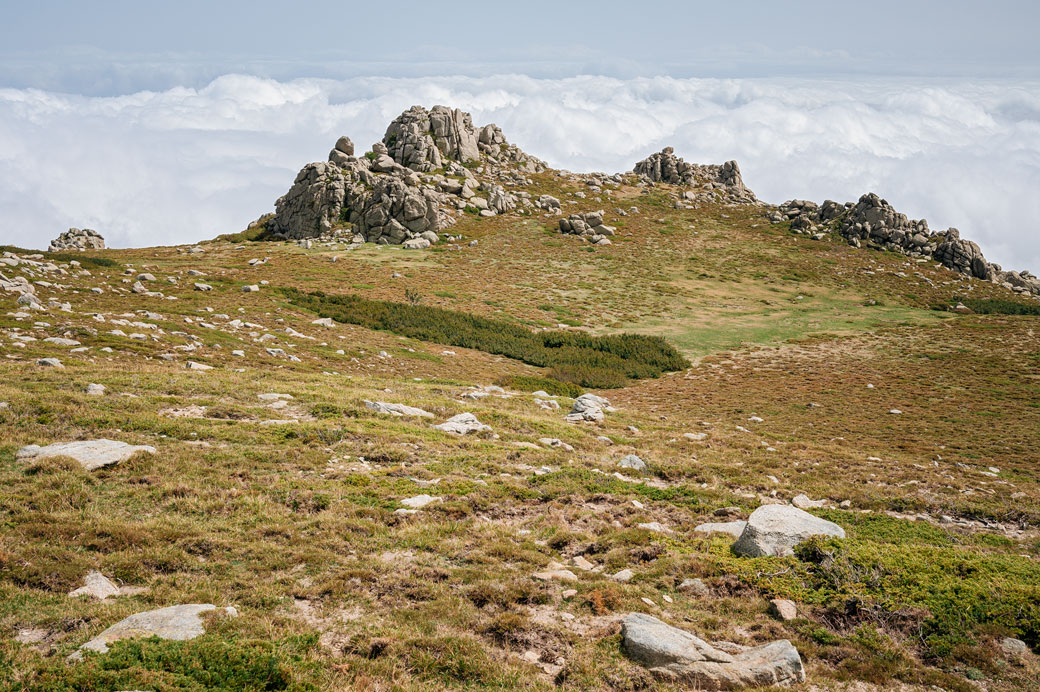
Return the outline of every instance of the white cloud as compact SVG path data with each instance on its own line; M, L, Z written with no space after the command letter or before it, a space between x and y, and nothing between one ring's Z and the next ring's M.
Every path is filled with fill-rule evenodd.
M910 216L927 218L933 228L958 227L965 236L978 241L989 258L1011 268L1040 269L1040 194L1040 84L1005 82L839 81L574 77L555 80L513 75L482 77L303 79L286 82L229 74L200 89L181 88L102 98L13 89L0 90L0 242L41 248L68 226L95 227L115 246L186 243L237 230L270 208L305 162L324 159L338 135L349 134L362 149L379 139L391 119L409 105L445 103L472 111L476 123L498 122L510 140L555 166L578 170L628 171L637 160L668 144L690 162L739 161L747 184L762 198L776 203L790 198L853 200L865 191L876 191Z

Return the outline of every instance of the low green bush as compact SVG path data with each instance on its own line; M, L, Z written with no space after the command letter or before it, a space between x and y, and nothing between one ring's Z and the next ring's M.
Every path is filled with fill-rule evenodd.
M532 365L549 368L553 378L587 387L602 388L624 387L632 379L650 378L687 367L688 363L669 343L658 337L628 334L601 336L561 331L533 331L510 322L437 307L367 299L356 295L327 295L321 292L309 293L286 287L283 292L291 303L337 321L395 333L425 341L473 349L513 358Z
M566 382L550 377L512 375L500 378L495 384L509 389L528 392L543 391L551 395L562 396L576 398L584 392L583 388L571 382Z

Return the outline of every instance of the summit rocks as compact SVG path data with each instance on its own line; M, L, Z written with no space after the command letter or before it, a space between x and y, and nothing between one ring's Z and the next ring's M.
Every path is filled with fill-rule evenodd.
M753 192L744 185L739 167L736 161L728 161L721 165L711 164L692 164L675 155L673 147L665 147L661 152L652 154L647 158L635 164L634 172L649 181L701 188L702 192L697 197L735 203L758 203L757 199Z
M926 220L914 220L894 209L888 201L873 193L866 193L855 203L850 202L843 204L828 200L820 204L804 200L788 200L769 216L772 223L791 222L791 228L797 233L815 235L830 230L836 231L854 247L868 245L898 252L913 257L934 259L946 267L961 274L1000 284L1017 293L1040 295L1040 280L1028 272L1005 271L998 265L988 262L977 244L961 237L957 228L950 228L944 231L931 231Z
M352 227L355 241L399 245L418 250L438 242L438 233L454 223L456 213L470 205L481 210L482 216L510 212L519 206L518 198L495 183L493 179L514 180L523 174L545 170L545 163L509 144L496 124L476 128L469 113L439 105L427 110L417 105L398 116L389 126L384 137L365 156L355 156L354 142L348 137L339 137L326 162L309 163L300 171L289 191L275 203L275 214L265 228L272 237L298 240L325 236L335 228ZM479 180L472 170L474 166L484 177Z
M105 249L105 242L101 234L94 230L90 229L69 228L68 231L64 232L51 241L48 251L55 252L69 250L92 250Z

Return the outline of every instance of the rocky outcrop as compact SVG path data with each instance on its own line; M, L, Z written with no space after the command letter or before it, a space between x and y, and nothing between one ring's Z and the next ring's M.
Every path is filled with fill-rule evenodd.
M480 154L477 135L470 115L460 110L437 105L428 111L420 106L413 106L393 120L387 128L383 141L392 159L401 165L416 171L427 172L443 167L445 159L466 163L479 160Z
M633 613L625 616L622 621L622 646L629 658L647 667L657 677L674 684L693 687L699 690L734 690L746 687L766 687L804 682L806 676L798 650L787 640L780 640L756 647L748 647L729 642L718 642L713 645L684 630L673 627L650 615Z
M608 245L612 242L607 238L615 234L616 228L604 224L604 211L599 211L575 214L559 220L560 233L577 235L586 239L591 243L598 245Z
M414 106L400 115L389 125L382 142L387 148L390 157L399 164L415 171L427 172L442 168L450 161L465 164L479 162L506 165L528 172L538 172L545 169L545 163L508 143L502 131L497 125L489 124L479 128L474 127L470 113L438 105L428 111L420 106Z
M871 246L900 252L912 257L931 258L959 273L1000 284L1017 293L1040 295L1040 280L1028 272L1003 271L999 265L988 262L977 244L962 238L956 228L936 232L930 230L926 219L914 220L897 211L884 199L873 193L866 193L856 202L842 204L829 200L819 204L804 200L789 200L768 216L773 224L790 220L792 231L822 239L828 231L837 232L854 247Z
M454 223L456 212L472 207L483 216L491 216L536 206L527 192L510 193L496 179L510 185L527 181L521 173L545 170L545 164L508 143L497 125L475 128L468 113L438 105L428 111L416 105L392 121L384 137L365 156L355 156L355 145L349 137L340 137L326 162L308 163L298 174L291 189L277 201L275 214L265 223L270 237L277 239L331 238L348 228L353 241L403 245L409 248L425 248L437 242L439 232ZM483 176L479 179L471 168L475 168Z
M745 204L758 202L755 194L744 185L739 167L736 161L729 161L721 165L709 164L691 164L675 156L673 147L665 147L661 152L652 154L647 158L635 164L634 172L650 182L688 186L702 188L702 193L694 197L694 201L703 200Z
M105 249L105 240L96 230L71 228L51 241L48 251L53 252L72 250L94 250Z

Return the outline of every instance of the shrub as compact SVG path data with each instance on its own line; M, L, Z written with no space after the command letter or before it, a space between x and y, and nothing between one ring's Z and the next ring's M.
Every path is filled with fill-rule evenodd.
M627 334L600 336L560 331L535 332L509 322L436 307L367 299L356 295L327 295L321 292L308 293L292 288L284 288L283 292L292 303L338 321L390 332L425 341L473 349L509 357L536 366L550 368L555 379L595 388L623 387L632 379L656 377L666 372L685 368L689 363L661 337Z
M1012 300L984 298L970 298L964 297L960 302L975 312L981 314L1026 315L1040 315L1040 305L1026 303Z
M571 382L562 381L551 377L513 375L500 378L495 384L513 390L532 392L540 390L552 395L576 398L584 392L583 388Z

